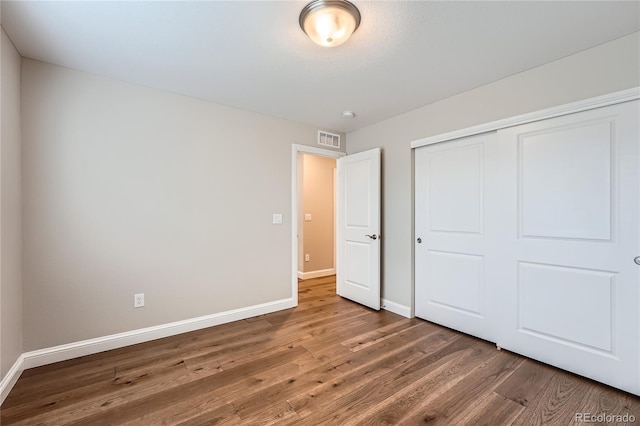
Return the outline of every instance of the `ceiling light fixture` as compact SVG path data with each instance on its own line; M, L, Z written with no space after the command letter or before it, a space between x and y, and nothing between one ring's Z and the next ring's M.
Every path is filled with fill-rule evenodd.
M299 22L301 28L316 44L327 47L337 46L344 43L358 27L361 20L361 16L359 11L351 2L344 0L315 0L306 5L300 13Z

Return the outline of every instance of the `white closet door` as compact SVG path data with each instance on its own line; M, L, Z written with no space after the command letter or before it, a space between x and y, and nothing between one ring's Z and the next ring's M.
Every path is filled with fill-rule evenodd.
M503 225L497 238L502 249L503 276L490 291L503 308L504 322L497 343L505 348L637 394L640 390L640 325L639 306L640 267L634 263L634 257L640 255L639 202L640 187L639 160L639 102L635 101L506 129L498 132L499 151L511 161L500 161L498 170L510 184L496 204L488 208L488 214L495 215Z
M495 231L488 222L488 213L485 198L495 195L495 181L490 165L495 147L495 133L491 133L418 148L415 152L415 223L416 230L415 251L415 304L416 316L489 340L494 340L495 313L488 306L492 301L488 299L487 286L495 272L495 263L488 243Z
M464 138L418 148L415 152L415 217L416 235L415 250L416 316L495 342L507 349L636 394L640 394L640 266L640 233L640 101L634 101L501 130L495 133Z

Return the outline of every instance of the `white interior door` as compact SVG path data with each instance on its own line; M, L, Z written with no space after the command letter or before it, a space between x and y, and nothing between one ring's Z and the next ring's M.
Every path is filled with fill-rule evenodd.
M503 307L505 322L497 341L502 347L634 393L640 393L640 267L634 263L634 257L640 255L640 233L639 102L635 101L506 129L498 132L498 145L511 161L501 163L501 173L512 183L492 210L504 225L500 239L503 251L506 278L496 282L499 286L493 291Z
M491 161L495 147L495 132L418 148L415 152L415 224L416 228L415 253L415 304L416 316L489 340L495 340L493 333L496 313L489 306L492 301L487 295L487 284L491 282L496 269L496 253L492 250L491 241L495 231L486 200L497 194L497 182L493 179Z
M337 277L337 294L376 310L380 309L380 178L380 158L381 152L379 148L343 157L337 160L338 184L338 197L337 208L338 212Z

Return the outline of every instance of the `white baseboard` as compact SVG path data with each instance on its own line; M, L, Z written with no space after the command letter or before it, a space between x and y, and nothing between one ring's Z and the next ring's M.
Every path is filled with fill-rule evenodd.
M382 299L382 309L389 311L408 318L412 318L413 316L410 307L403 305L384 299Z
M74 358L93 354L109 350L201 329L294 307L297 303L290 298L252 306L186 320L131 331L72 343L25 353L21 355L0 383L0 404L2 403L13 387L24 370Z
M21 375L25 368L24 365L24 355L20 355L16 361L3 378L0 382L0 405L2 404Z
M336 273L335 267L330 269L328 269L306 272L304 272L298 271L298 278L303 280L308 279L317 278L326 276L335 275Z
M62 345L24 353L24 369L31 368L114 349L201 329L294 307L297 303L291 298L280 300L218 313L190 319L131 331Z

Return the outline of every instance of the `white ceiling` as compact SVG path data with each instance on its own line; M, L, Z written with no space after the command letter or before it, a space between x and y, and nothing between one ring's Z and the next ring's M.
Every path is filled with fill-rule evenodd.
M348 132L433 102L640 30L640 1L498 2L353 1L362 13L362 24L347 43L334 49L314 45L298 27L298 16L306 1L182 1L176 2L2 1L2 25L23 56L126 81L322 127ZM354 110L358 116L351 120L340 117L343 110Z

